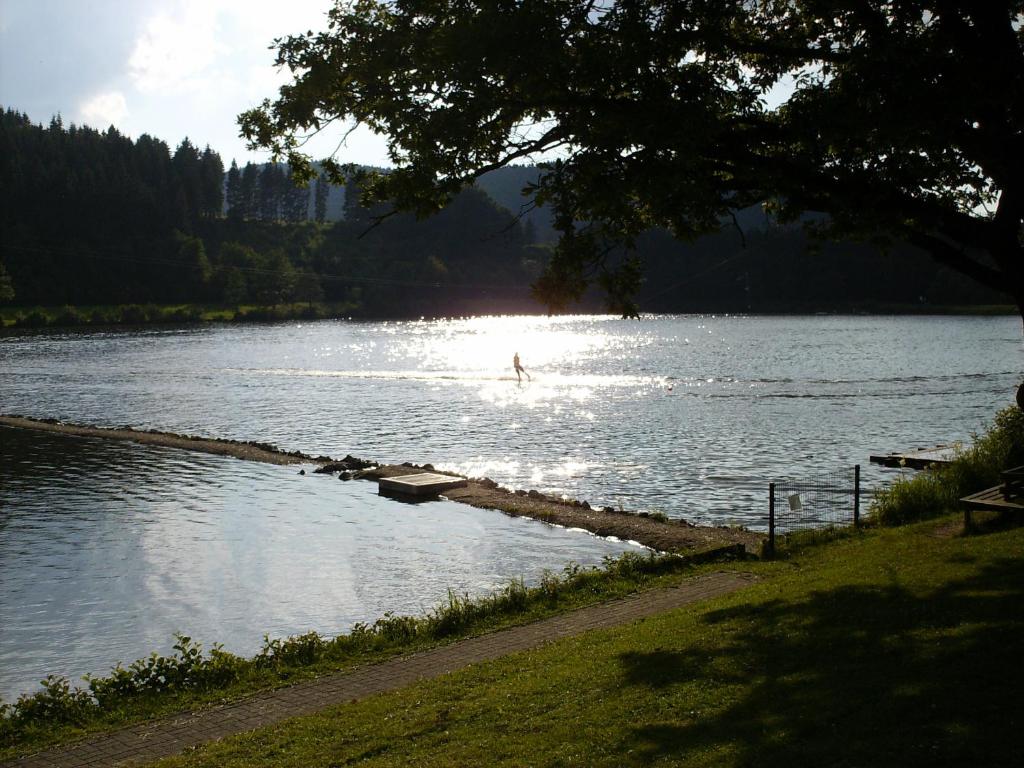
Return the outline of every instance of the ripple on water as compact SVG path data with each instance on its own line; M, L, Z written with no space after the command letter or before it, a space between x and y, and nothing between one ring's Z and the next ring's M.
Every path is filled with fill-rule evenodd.
M441 602L449 590L478 596L519 577L535 582L547 567L557 570L570 561L593 564L632 547L442 500L412 506L378 496L371 482L341 483L329 475L298 475L296 467L278 467L165 448L0 428L0 695L9 700L33 687L47 674L105 673L118 661L128 663L155 650L169 653L175 631L244 655L257 651L265 633L275 637L315 630L331 636L359 621L372 621L386 612L418 614Z

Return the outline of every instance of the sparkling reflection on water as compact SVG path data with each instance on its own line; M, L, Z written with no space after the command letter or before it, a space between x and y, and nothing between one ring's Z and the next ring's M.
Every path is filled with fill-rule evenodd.
M106 673L116 661L130 662L155 650L169 652L175 631L248 655L258 650L264 632L274 638L314 630L330 635L345 631L358 621L371 622L385 613L422 614L443 600L448 590L481 596L519 577L534 583L546 569L558 570L572 560L586 565L637 547L445 501L411 505L377 496L374 484L298 472L297 467L278 467L176 450L0 428L0 695L8 700L35 687L45 674Z
M357 455L381 461L423 463L602 504L652 510L711 524L761 524L768 479L861 463L870 484L883 480L881 471L866 465L869 453L967 439L1012 399L1024 362L1019 318L1010 317L735 317L667 316L631 321L604 316L510 317L411 322L325 322L0 338L0 411L106 425L124 424L220 437L264 440L312 454ZM517 383L510 364L516 351L533 380Z
M0 336L0 411L108 426L128 425L217 437L264 441L309 453L422 463L601 504L659 511L709 524L764 525L768 480L861 463L869 487L894 475L866 463L869 454L970 438L1010 401L1024 366L1020 320L1012 317L659 317L636 321L591 316L490 318L411 322L341 322ZM104 671L109 662L166 647L172 630L180 629L206 642L238 638L238 651L253 650L263 632L278 635L314 627L329 633L387 610L417 611L435 604L448 587L475 590L610 551L606 543L457 506L397 507L341 483L228 460L84 442L75 459L54 464L42 447L27 461L4 460L0 493L0 592L20 594L18 608L5 596L0 612L0 693L11 691L12 647L27 648L24 616L59 637L109 650L101 665L77 668L55 650L42 671ZM517 351L532 379L517 383L511 362ZM546 551L537 540L570 540L568 550ZM66 617L46 598L66 594ZM598 548L583 556L579 542Z

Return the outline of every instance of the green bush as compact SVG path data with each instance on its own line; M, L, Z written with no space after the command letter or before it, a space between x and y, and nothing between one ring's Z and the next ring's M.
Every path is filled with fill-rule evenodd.
M82 325L87 322L87 317L75 307L69 305L64 307L58 315L54 319L51 324L56 326L67 327Z
M25 722L72 723L80 722L87 716L93 705L93 701L88 692L78 688L72 688L67 679L51 675L41 682L43 690L32 696L23 696L11 707L6 708L13 719Z
M95 325L110 325L115 324L118 320L120 315L116 310L112 310L108 308L101 308L97 307L92 310L89 317L90 324Z
M909 478L900 478L889 488L880 490L875 496L869 511L871 518L883 525L899 525L937 516L956 508L960 498L988 487L1000 484L1000 471L1024 464L1024 413L1015 405L996 414L993 425L981 436L976 436L971 447L959 451L951 463L938 466Z
M41 310L35 309L26 314L18 317L14 324L16 327L39 328L47 326L49 322L49 318Z
M164 310L162 314L162 321L176 323L187 323L198 322L202 320L203 311L196 307L188 306L190 307L179 307L172 310Z
M305 634L290 637L283 639L272 639L265 635L262 651L253 659L257 666L268 667L278 667L290 665L307 665L315 663L323 654L330 642L315 632L310 632Z
M148 317L145 308L136 304L130 304L122 307L120 311L119 323L131 325L137 325L146 324Z

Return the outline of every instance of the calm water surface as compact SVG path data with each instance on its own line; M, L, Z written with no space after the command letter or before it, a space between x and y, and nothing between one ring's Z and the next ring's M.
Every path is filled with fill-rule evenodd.
M82 334L36 334L0 338L0 412L111 426L126 425L219 437L262 440L313 454L354 455L389 462L414 461L602 504L659 511L709 524L764 524L767 481L861 463L869 485L891 478L867 462L868 454L967 439L1011 400L1024 366L1020 320L1012 317L659 317L636 321L591 317L474 319L430 322L327 322ZM238 634L238 650L253 649L264 631L276 635L313 628L329 633L387 610L417 610L437 603L448 587L478 589L574 559L598 561L610 546L588 537L443 503L412 507L379 500L370 488L229 460L85 441L77 460L48 464L44 437L16 447L7 429L0 495L0 694L16 689L12 650L21 632L83 638L105 623L136 638L108 658L129 660L166 644L178 616L208 617L188 634L232 645L233 621L259 617ZM545 536L570 542L565 550L529 552ZM132 575L92 576L118 560L132 564ZM510 364L516 351L533 380L517 383ZM111 618L117 601L132 605L133 617ZM79 583L72 592L53 586L59 574ZM419 546L433 551L434 560L419 561Z
M175 631L247 656L258 650L264 633L276 638L312 630L331 635L349 629L355 621L371 622L386 612L421 615L442 601L450 588L458 594L484 595L518 577L534 583L546 569L558 570L571 561L591 565L635 546L445 501L406 505L377 495L374 483L340 482L332 476L297 474L298 469L134 444L42 434L0 427L0 696L10 700L31 689L49 672L77 678L86 673L106 673L116 661L130 662L155 650L169 653Z

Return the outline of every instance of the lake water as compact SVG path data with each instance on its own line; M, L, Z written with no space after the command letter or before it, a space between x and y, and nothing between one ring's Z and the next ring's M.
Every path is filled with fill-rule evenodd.
M281 637L313 630L332 636L360 621L371 623L386 612L421 615L444 600L449 589L458 594L484 595L516 578L535 583L546 569L559 570L571 561L589 565L638 547L447 501L406 504L377 495L374 483L340 482L331 475L298 474L299 468L250 463L230 458L120 442L37 433L0 427L0 696L9 700L33 688L49 672L77 679L84 673L107 673L117 661L130 662L155 650L169 653L175 631L247 656L259 650L263 635Z
M1019 318L909 317L659 317L636 321L589 316L406 322L326 322L0 337L0 413L271 442L290 451L432 464L498 482L630 509L655 510L707 524L764 525L768 481L861 463L869 487L893 475L868 464L868 454L967 439L1012 399L1024 362ZM558 571L569 560L592 563L627 546L444 502L412 507L374 496L373 486L183 452L3 430L0 470L0 694L9 698L48 671L76 675L167 648L173 630L244 653L255 650L264 631L273 636L314 629L330 634L388 611L419 612L442 600L448 588L479 593L518 576L536 580L545 567ZM532 379L518 383L510 365L516 351ZM93 652L70 658L68 648L93 647ZM49 637L52 649L31 652Z

